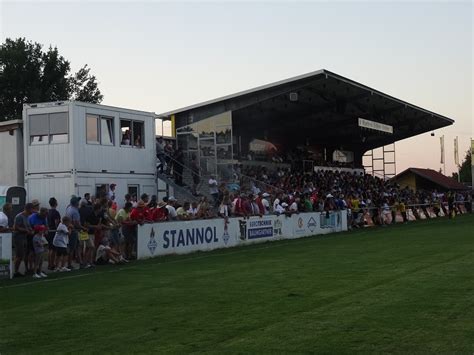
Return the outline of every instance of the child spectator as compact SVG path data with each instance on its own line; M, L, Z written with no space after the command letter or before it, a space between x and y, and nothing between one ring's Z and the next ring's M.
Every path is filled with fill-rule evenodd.
M119 252L114 251L109 245L108 239L107 238L103 238L98 248L97 247L96 258L96 265L101 265L108 264L109 262L114 264L121 263L122 259Z
M62 217L62 223L59 224L54 238L53 240L53 244L56 250L56 272L68 272L72 270L65 266L68 258L68 252L69 236L72 230L71 219L67 216Z
M46 226L39 224L34 226L34 235L32 239L35 257L34 264L34 271L33 278L39 279L41 278L45 278L48 276L42 272L43 257L45 252L44 244L48 241L45 239L44 234L47 230Z

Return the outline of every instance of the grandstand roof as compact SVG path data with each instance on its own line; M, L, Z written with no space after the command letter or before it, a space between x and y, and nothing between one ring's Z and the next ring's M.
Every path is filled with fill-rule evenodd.
M436 171L431 169L417 168L409 168L398 174L393 178L395 181L401 177L407 174L413 174L431 182L432 183L444 189L449 190L466 190L467 188L466 186L460 183L454 179L450 177L444 175Z
M454 120L396 98L327 70L319 70L313 72L222 97L160 114L160 118L168 118L175 114L177 127L231 110L234 124L239 124L256 129L273 129L276 136L295 137L302 132L313 137L322 144L344 144L349 148L364 150L370 149L453 124ZM393 135L360 128L358 124L358 117L393 126Z

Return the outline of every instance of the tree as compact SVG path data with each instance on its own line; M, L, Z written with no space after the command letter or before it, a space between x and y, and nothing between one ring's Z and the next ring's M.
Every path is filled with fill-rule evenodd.
M468 150L465 157L463 162L459 168L459 172L460 180L461 182L470 183L472 182L471 159L472 159L470 150Z
M19 38L15 40L7 39L0 46L0 121L21 118L24 103L42 102L64 100L76 100L95 103L101 103L103 96L98 87L96 77L90 74L90 68L86 65L80 69L77 73L71 74L70 62L60 55L56 47L44 51L41 44L28 41L24 38Z

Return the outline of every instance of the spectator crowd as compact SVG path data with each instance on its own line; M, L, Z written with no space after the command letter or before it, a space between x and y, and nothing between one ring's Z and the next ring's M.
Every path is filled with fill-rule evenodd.
M89 268L104 264L123 264L136 257L137 226L145 223L212 218L244 217L277 214L289 215L301 212L319 212L328 213L342 209L348 213L348 225L355 228L365 226L364 215L369 214L375 224L383 225L395 222L395 213L400 213L407 223L407 211L411 205L431 206L437 215L447 205L452 212L462 203L468 211L473 198L470 194L430 191L413 191L370 175L350 172L324 171L306 173L296 170L280 169L270 172L262 167L237 170L238 183L219 183L214 175L206 183L210 198L205 195L190 201L178 201L173 195L158 201L158 196L143 194L139 197L127 194L118 203L115 193L115 184L110 184L109 191L102 190L95 196L86 193L83 197L72 196L63 216L59 213L57 200L52 196L47 206L41 206L38 200L33 200L25 205L24 210L16 216L11 215L12 207L8 202L0 213L0 232L12 232L15 255L15 277L21 277L25 273L37 278L47 277L43 265L43 260L47 260L47 270L58 272L69 272L77 268ZM162 167L165 171L170 164L163 155ZM24 273L20 270L23 262Z

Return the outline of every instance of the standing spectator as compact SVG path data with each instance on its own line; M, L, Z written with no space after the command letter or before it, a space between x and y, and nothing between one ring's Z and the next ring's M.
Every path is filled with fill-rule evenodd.
M62 222L58 225L55 236L53 240L53 244L55 248L56 252L56 265L55 272L68 272L72 270L65 266L68 258L68 252L69 236L73 228L71 224L71 219L67 216L62 217Z
M149 197L148 194L144 193L140 196L142 202L143 201L145 203L145 207L147 205L149 201Z
M165 159L167 167L166 172L169 175L171 172L172 162L171 160L174 155L174 150L172 141L167 141L164 147Z
M126 195L125 193L123 206L126 206L124 205L128 202L132 203L133 206L132 200L132 196L131 195L127 193Z
M298 213L299 210L298 207L300 200L300 198L299 197L295 197L289 207L289 211L292 213Z
M116 185L117 184L114 183L110 184L108 193L107 194L108 199L114 201L116 197L115 193Z
M89 237L85 247L87 255L87 259L85 263L85 268L93 265L94 256L93 255L94 247L99 245L101 238L102 240L103 220L103 215L102 206L97 202L93 207L93 211L88 216L86 220L86 226L88 231Z
M159 163L157 167L160 173L162 173L167 170L167 166L165 156L165 154L163 142L163 138L159 137L156 141L156 156L159 161Z
M82 265L81 253L79 251L79 239L78 232L83 229L84 229L80 222L79 203L79 198L74 196L70 200L70 205L66 209L66 215L69 219L70 223L72 224L72 228L71 232L69 236L68 253L68 269L74 269L72 265L73 258L81 265Z
M33 199L31 203L32 203L33 207L33 213L38 212L39 212L40 204L39 200L37 199Z
M168 211L166 207L166 203L164 202L159 202L152 212L150 210L149 215L150 213L149 219L154 222L162 222L167 220L168 218Z
M127 259L131 258L132 254L132 250L134 242L134 236L137 222L131 220L130 215L132 208L132 202L125 202L124 208L120 209L116 216L116 220L121 228L122 235L124 236L125 250L125 258Z
M282 197L282 194L280 193L278 193L274 201L273 202L273 212L276 212L278 209L278 205L280 205Z
M218 213L218 217L219 216L223 218L227 218L230 217L231 213L231 205L230 201L229 196L226 196L222 201L219 207Z
M15 270L14 277L20 277L25 276L19 272L19 269L22 261L24 261L26 271L28 268L27 261L25 258L27 246L27 236L33 234L31 227L28 220L29 216L33 213L33 208L34 208L32 203L27 203L24 208L24 211L20 213L15 217L14 222L12 239L15 250Z
M265 192L261 194L261 203L263 207L263 215L268 215L270 211L270 206L269 199L270 195L266 192Z
M132 237L129 245L126 245L126 259L130 260L133 256L133 252L136 248L137 236L137 225L143 225L145 222L148 215L148 210L147 212L145 201L141 200L137 203L137 207L133 209L130 214L130 220L135 223L130 224L133 226L132 234L133 232Z
M48 230L48 220L47 222L48 209L44 207L41 207L38 212L33 213L28 219L31 228L34 229L35 226L39 225L43 226ZM35 253L33 243L33 234L27 236L27 252L28 270L34 273L35 261Z
M53 242L55 232L58 226L61 221L61 217L59 212L57 211L58 201L53 197L49 199L50 210L49 208L47 220L49 231L47 238L49 248L48 255L48 270L54 270L55 266L55 252Z
M107 205L108 207L107 211L105 215L106 219L107 219L110 230L109 241L110 246L115 250L120 253L120 238L119 225L116 221L116 216L117 212L113 207L113 201L109 200Z
M218 183L215 177L215 175L211 175L209 180L208 183L209 188L209 192L213 199L213 203L214 207L218 207L218 200L219 194Z
M305 212L312 212L313 210L313 205L310 199L309 195L305 194L303 198L304 198L303 205L304 203Z
M42 272L43 256L45 251L44 244L45 239L44 234L48 230L46 226L40 224L34 226L33 246L34 250L35 259L34 266L34 271L33 278L45 278L48 276Z
M84 199L87 205L91 207L92 207L93 203L92 204L90 193L85 193L84 195Z
M9 203L5 203L3 207L3 211L0 211L0 233L4 233L9 232L11 231L12 223L11 213L12 209L12 205Z

